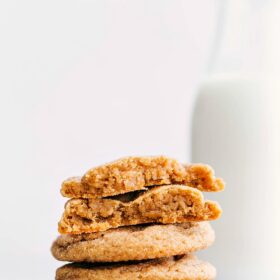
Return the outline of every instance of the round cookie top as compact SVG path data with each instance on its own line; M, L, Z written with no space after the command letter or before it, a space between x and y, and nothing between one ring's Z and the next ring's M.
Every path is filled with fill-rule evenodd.
M68 234L59 236L53 244L52 249L53 256L57 259L62 261L79 262L113 262L150 259L166 257L184 254L206 248L214 242L215 235L213 230L208 222L201 222L199 223L191 223L163 225L156 224L150 225L143 225L123 227L102 232L96 233L73 235Z
M81 280L124 280L138 279L147 280L211 280L215 278L216 274L215 268L209 263L198 260L195 256L189 255L185 255L183 256L159 259L128 264L128 263L104 265L86 264L69 264L58 269L56 273L56 280L68 280L70 279Z

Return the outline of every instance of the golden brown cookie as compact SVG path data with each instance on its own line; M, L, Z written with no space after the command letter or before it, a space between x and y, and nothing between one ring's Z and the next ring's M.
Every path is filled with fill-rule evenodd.
M171 225L144 225L124 227L109 230L104 232L75 235L68 234L59 236L52 246L52 253L55 258L62 261L77 262L116 262L134 260L141 260L167 257L184 254L207 248L214 242L215 235L213 230L208 222L201 222L199 223L190 223Z
M58 269L56 273L56 280L132 280L136 279L147 280L211 280L215 279L216 271L212 265L206 262L198 260L195 256L189 255L184 256L167 258L131 263L107 264L100 265L83 263L69 264Z
M144 190L151 186L173 184L184 184L198 189L202 191L220 191L224 189L224 184L221 178L215 178L213 170L209 166L200 164L184 165L173 159L162 156L157 156L153 157L129 157L120 159L114 162L90 169L82 178L77 177L73 177L63 182L61 190L62 195L71 198L94 198L111 196L138 190Z
M194 188L181 185L170 185L152 188L148 190L132 201L127 202L123 202L115 198L91 199L71 199L66 204L63 216L59 223L59 232L63 234L68 233L75 234L104 231L111 228L148 223L160 223L164 224L177 223L182 223L194 221L201 221L214 220L220 217L222 211L218 203L211 201L204 201L202 193L198 190Z

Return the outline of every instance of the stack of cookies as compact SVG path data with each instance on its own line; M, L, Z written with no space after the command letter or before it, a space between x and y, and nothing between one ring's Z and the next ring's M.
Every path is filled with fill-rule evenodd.
M208 263L197 259L192 253L198 250L205 249L214 242L215 235L208 221L218 219L222 212L220 206L216 202L204 200L202 191L221 191L224 187L223 181L215 176L210 166L200 164L184 165L175 160L161 156L156 157L128 157L90 170L82 177L73 177L63 182L61 192L63 196L70 198L65 206L65 210L59 224L59 230L61 234L53 244L52 249L53 256L58 260L72 262L58 269L56 273L56 280L75 279L93 280L102 279L120 280L125 279L166 279L179 280L202 279L214 279L216 274L215 268Z

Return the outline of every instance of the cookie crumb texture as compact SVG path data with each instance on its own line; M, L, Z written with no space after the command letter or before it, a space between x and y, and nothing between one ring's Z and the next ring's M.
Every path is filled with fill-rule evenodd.
M123 202L119 200L109 199L70 199L66 205L63 216L59 223L59 232L62 234L70 233L71 234L77 234L91 232L105 231L111 228L116 228L122 226L150 223L160 223L164 224L177 223L182 223L196 221L201 221L214 220L220 217L222 211L218 203L211 201L204 201L202 193L198 190L193 188L181 185L170 185L153 188L147 191L134 200L129 202Z
M195 256L189 255L176 257L152 260L153 261L146 261L138 263L125 263L112 265L106 264L102 265L88 264L69 264L59 268L56 272L56 280L130 280L134 279L151 280L210 280L215 279L216 271L214 267L209 263L198 260Z
M66 234L59 236L52 246L52 253L55 258L61 261L78 262L115 262L135 260L143 260L174 256L189 253L209 247L214 242L215 234L208 221L198 223L189 223L170 225L161 225L157 224L147 225L142 225L123 227L116 229L112 229L104 232L83 234L77 235Z
M90 169L82 178L77 177L73 177L63 182L61 190L62 195L69 198L94 198L111 196L137 190L144 190L148 187L158 185L181 184L196 188L202 191L220 191L224 189L224 184L221 178L215 178L212 168L206 165L199 164L187 165L183 165L176 160L161 156L153 157L129 157L118 160L114 162Z

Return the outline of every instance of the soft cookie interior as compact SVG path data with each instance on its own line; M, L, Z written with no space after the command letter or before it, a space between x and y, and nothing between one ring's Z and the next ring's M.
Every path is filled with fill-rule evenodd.
M223 190L224 186L222 179L215 177L214 172L208 165L198 164L185 165L173 159L162 156L157 156L153 157L130 157L121 159L114 162L90 169L83 177L72 177L63 182L61 189L62 195L71 198L97 198L117 195L138 190L144 190L155 185L181 184L196 188L202 191L219 191Z
M160 223L164 224L189 222L194 221L205 221L217 219L221 214L221 209L217 202L209 201L205 201L201 192L194 188L182 185L166 185L168 186L155 187L142 193L131 194L132 198L122 202L124 198L116 197L97 199L72 199L67 202L64 213L59 224L59 233L66 233L79 234L83 232L97 232L119 227L124 226L149 223Z

